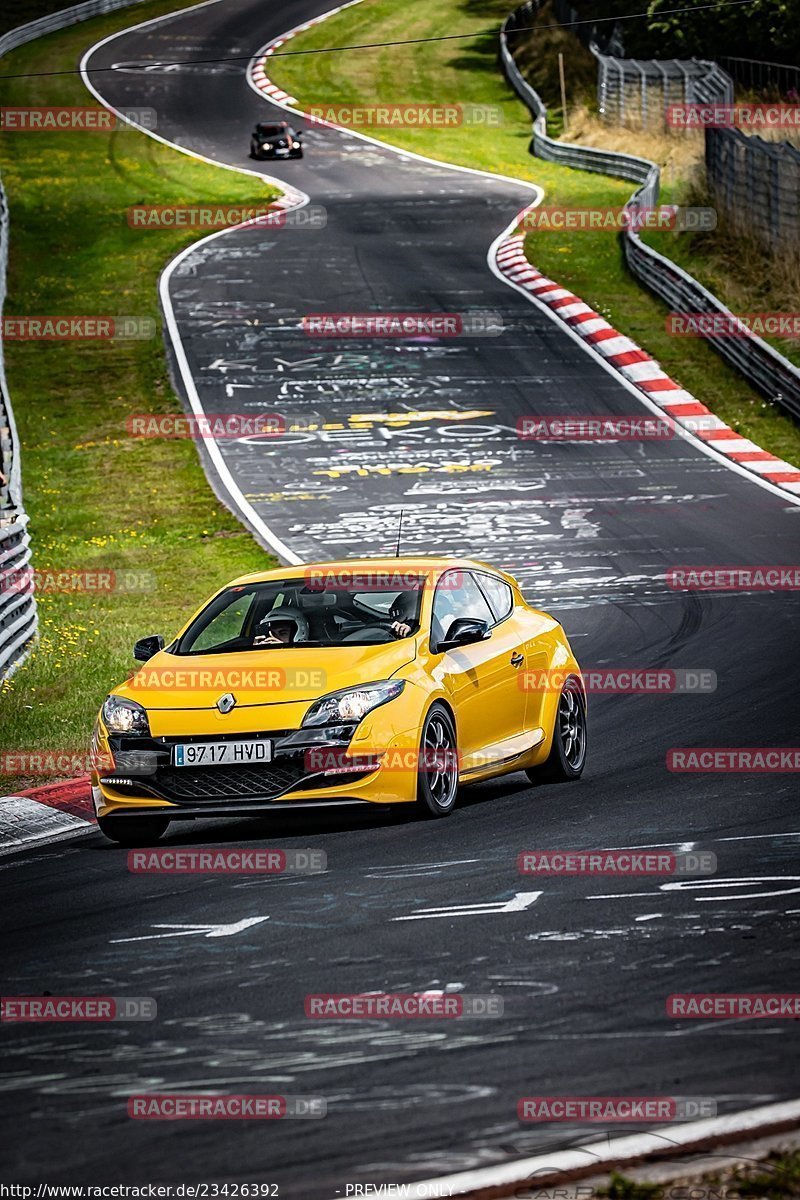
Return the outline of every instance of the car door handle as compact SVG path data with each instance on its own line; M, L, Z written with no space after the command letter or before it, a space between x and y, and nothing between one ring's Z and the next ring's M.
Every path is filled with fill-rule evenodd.
M517 652L512 655L510 662L515 667L519 667L523 663L524 659L523 654Z

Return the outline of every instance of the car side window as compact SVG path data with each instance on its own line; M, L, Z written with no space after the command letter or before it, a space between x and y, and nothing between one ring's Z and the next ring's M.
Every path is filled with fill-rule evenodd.
M235 641L243 635L246 621L252 607L254 598L252 592L246 592L233 596L227 605L220 610L196 638L189 644L188 649L195 653L218 649L230 642Z
M446 639L453 622L460 618L471 618L485 621L490 627L496 621L485 597L471 574L460 570L454 570L444 574L439 581L433 601L431 629L431 639L434 644Z
M478 573L477 578L482 590L487 597L494 614L495 621L500 622L511 613L513 606L513 593L511 587L504 581L496 577L482 573Z

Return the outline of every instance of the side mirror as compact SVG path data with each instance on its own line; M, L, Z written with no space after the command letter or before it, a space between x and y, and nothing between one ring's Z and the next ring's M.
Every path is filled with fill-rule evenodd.
M133 656L135 660L145 662L150 659L163 648L165 643L162 635L152 635L139 639L135 644L133 650Z
M438 643L437 652L441 652L472 644L488 639L491 635L487 622L473 618L457 618L451 626L446 639Z

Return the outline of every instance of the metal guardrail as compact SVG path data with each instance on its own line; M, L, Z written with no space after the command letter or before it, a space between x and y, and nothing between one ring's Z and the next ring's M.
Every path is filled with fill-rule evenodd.
M56 31L81 22L95 16L102 15L126 7L130 7L146 0L84 0L84 2L46 15L33 21L17 27L0 36L0 58L12 50L48 33Z
M0 678L4 677L33 644L37 630L37 610L33 592L16 582L24 577L30 563L29 540L27 529L28 517L23 508L21 491L19 442L5 374L2 341L0 336L0 503ZM0 315L5 305L8 246L8 209L5 193L0 182Z
M505 20L500 33L500 55L506 77L533 115L532 153L548 161L579 169L598 172L632 180L640 185L625 207L634 215L637 209L656 207L659 198L660 172L656 163L641 157L558 141L548 136L546 130L547 109L540 96L521 74L508 47L508 35L518 27L531 27L541 0L528 0ZM683 269L645 243L634 229L627 228L619 234L627 266L632 273L675 312L696 312L736 319L723 303ZM706 338L725 361L740 373L759 392L780 405L794 417L800 419L800 370L758 336L735 337L706 334Z
M0 334L0 680L18 665L34 644L38 628L37 606L29 578L31 557L27 515L24 510L22 497L19 442L4 367L2 338ZM15 49L48 33L62 29L96 16L139 3L144 0L85 0L79 4L47 15L11 30L0 36L0 58ZM0 180L0 315L5 305L9 234L8 206L6 196Z

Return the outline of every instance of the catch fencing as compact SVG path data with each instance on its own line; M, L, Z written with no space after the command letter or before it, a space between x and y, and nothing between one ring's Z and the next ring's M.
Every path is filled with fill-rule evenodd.
M734 80L737 85L745 91L762 95L769 99L775 98L796 99L800 92L800 67L792 65L755 60L740 57L718 56L718 62Z
M554 0L554 11L559 22L574 33L589 49L597 61L597 100L599 113L606 121L632 127L663 126L668 108L672 104L707 103L729 104L733 102L734 86L731 76L715 62L698 59L645 60L625 57L619 32L615 28L601 50L597 28L581 20L576 10L565 0Z
M530 110L533 118L532 152L537 156L558 164L632 180L639 185L626 206L633 220L620 234L622 248L629 271L675 312L696 312L734 319L727 307L688 273L644 242L632 225L638 209L655 207L658 203L660 187L660 170L651 160L623 153L558 141L548 136L546 130L547 109L541 98L520 72L509 49L508 40L515 30L532 27L540 0L529 0L506 19L500 32L500 53L504 71L511 85ZM705 334L706 338L725 361L739 371L755 389L800 420L800 370L758 336L730 337Z
M756 135L746 135L737 129L706 128L705 153L708 182L713 194L715 205L739 231L752 234L775 250L800 247L800 151L786 142L769 142Z

